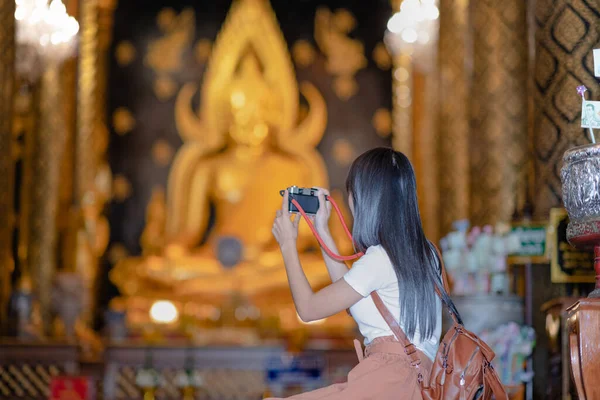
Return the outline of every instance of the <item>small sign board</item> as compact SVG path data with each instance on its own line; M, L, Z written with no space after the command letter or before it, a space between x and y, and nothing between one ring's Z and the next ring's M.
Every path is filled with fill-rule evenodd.
M511 232L519 238L520 246L518 250L509 255L511 263L515 264L528 263L547 263L548 259L546 255L546 236L547 222L525 222L523 223L516 223L512 225Z
M585 128L600 129L600 101L594 101L582 100L581 119L581 127Z
M275 356L267 360L267 383L270 384L280 385L309 386L322 381L325 368L325 361L323 357L310 355L294 355L286 354L279 356Z
M553 283L595 283L594 258L593 252L580 251L571 246L567 240L567 228L569 221L567 211L559 207L551 210L547 236L548 250L551 262L551 279Z
M52 378L50 385L50 400L93 400L96 398L95 388L93 380L88 377L59 376Z
M600 78L600 49L595 49L593 50L594 68L594 76Z

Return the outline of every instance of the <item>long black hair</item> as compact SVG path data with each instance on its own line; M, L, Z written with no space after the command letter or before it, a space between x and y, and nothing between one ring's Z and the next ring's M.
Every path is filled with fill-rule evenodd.
M360 155L351 166L346 183L346 189L352 197L354 212L353 236L358 250L364 252L370 246L381 245L387 253L393 265L399 284L400 320L407 336L412 340L417 329L423 339L432 338L436 325L436 287L442 294L442 300L456 316L461 319L443 286L440 273L441 262L432 244L426 237L423 230L418 206L416 180L412 166L406 155L389 148L375 148Z

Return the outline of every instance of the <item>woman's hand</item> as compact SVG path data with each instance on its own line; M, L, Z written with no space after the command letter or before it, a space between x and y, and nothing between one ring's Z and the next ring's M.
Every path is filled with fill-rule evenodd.
M329 226L328 224L331 213L332 206L330 201L326 201L326 196L329 196L330 194L328 190L323 188L317 188L318 192L319 208L316 214L313 218L316 229L319 234L324 234L329 233Z
M286 245L293 245L295 249L298 233L298 228L301 217L298 213L293 221L290 219L289 208L289 192L286 190L283 200L282 207L281 209L276 211L276 217L273 225L272 232L278 243L281 249Z

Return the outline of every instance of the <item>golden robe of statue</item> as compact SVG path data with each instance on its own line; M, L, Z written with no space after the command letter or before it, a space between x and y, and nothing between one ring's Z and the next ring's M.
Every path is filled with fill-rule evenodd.
M148 208L147 228L142 236L143 257L119 262L110 276L124 295L150 297L168 293L170 298L226 293L235 290L250 294L269 289L287 287L286 275L279 252L271 232L273 218L282 201L279 191L292 185L305 186L327 186L327 176L323 161L315 148L324 133L326 122L326 106L319 92L309 83L302 84L302 92L309 105L309 113L299 121L299 93L292 64L276 20L266 0L236 0L218 37L206 72L201 92L199 116L194 115L189 106L197 88L192 84L185 85L179 93L176 105L176 123L184 143L177 153L170 173L165 205L159 192ZM304 223L300 233L299 243L303 264L310 280L321 284L329 277L319 251L306 252L312 248L318 250L318 245ZM233 237L242 248L240 264L231 269L224 269L217 257L216 249L220 240Z

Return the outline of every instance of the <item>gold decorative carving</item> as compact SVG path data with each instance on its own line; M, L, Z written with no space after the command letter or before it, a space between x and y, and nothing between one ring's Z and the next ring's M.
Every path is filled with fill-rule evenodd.
M160 255L165 245L165 232L167 212L165 196L165 192L163 188L155 188L152 195L146 211L146 225L140 240L140 242L144 255Z
M122 202L131 196L132 192L132 188L130 182L125 176L121 175L115 175L113 183L113 194L115 201Z
M379 42L375 47L373 51L372 57L378 67L382 70L389 70L392 65L392 58L383 42Z
M177 84L171 77L163 75L155 79L153 86L154 91L158 99L162 101L166 101L174 96L178 88Z
M347 35L354 29L356 22L352 14L348 11L343 9L332 13L329 9L322 7L316 11L314 37L321 51L327 57L326 70L335 77L333 87L336 94L341 100L348 100L358 91L358 85L354 77L357 72L367 66L367 60L364 54L364 46L360 41L351 38Z
M474 224L493 224L510 221L515 210L516 199L525 193L519 194L524 188L527 146L527 39L526 2L519 0L506 0L500 3L493 1L476 1L473 6L473 30L478 33L474 36L474 66L473 89L471 97L471 139L470 143L471 177L476 184L471 186L471 218Z
M356 156L356 153L351 143L345 139L337 139L333 146L333 157L336 163L341 166L346 167L350 165Z
M379 108L374 114L372 120L372 124L378 135L384 138L388 138L391 133L392 129L392 118L390 110L383 108Z
M535 13L537 22L534 96L535 106L533 141L533 155L535 159L534 182L534 206L535 214L540 217L548 217L551 208L562 206L561 184L557 166L561 165L564 152L572 147L589 143L586 133L580 126L581 99L573 88L582 84L590 88L591 96L595 101L598 97L598 82L593 73L592 50L598 46L599 38L597 27L600 22L600 7L597 2L568 0L551 1L547 0L535 1Z
M180 70L182 66L182 60L183 52L191 45L195 31L195 14L193 9L187 8L177 15L172 9L168 8L162 10L157 17L157 24L164 35L149 44L144 62L146 66L152 69L156 75L154 86L155 93L160 100L164 101L172 97L175 93L177 89L177 85L170 75L172 73Z
M8 301L11 289L11 275L14 265L12 253L12 236L14 224L13 185L14 169L12 123L14 85L15 77L15 2L10 0L0 1L0 46L2 53L0 60L0 111L0 334L2 334L7 320Z
M130 110L125 107L118 107L113 113L112 121L113 123L113 128L118 135L124 135L132 131L136 125L136 121Z
M129 256L129 253L126 247L121 243L112 243L107 252L107 258L110 263L114 265L115 264Z
M137 53L135 48L131 42L127 41L121 41L117 46L115 52L115 57L119 66L124 67L130 65L135 59Z
M209 58L212 51L212 44L210 40L206 39L201 39L197 41L197 42L194 48L194 52L197 62L202 65L206 63Z
M152 150L152 155L153 161L157 164L161 166L168 166L173 158L174 153L174 149L169 143L164 140L159 140L154 143Z
M314 48L311 43L305 40L299 40L294 43L292 50L292 55L295 63L298 67L303 68L309 67L314 61L316 57L316 52Z
M439 142L440 148L440 203L443 208L441 215L441 235L448 233L452 228L452 222L469 217L469 195L470 191L469 172L469 127L468 94L470 74L466 67L469 63L469 55L467 48L468 0L440 0L440 28L438 50L440 73L439 91L440 111Z

